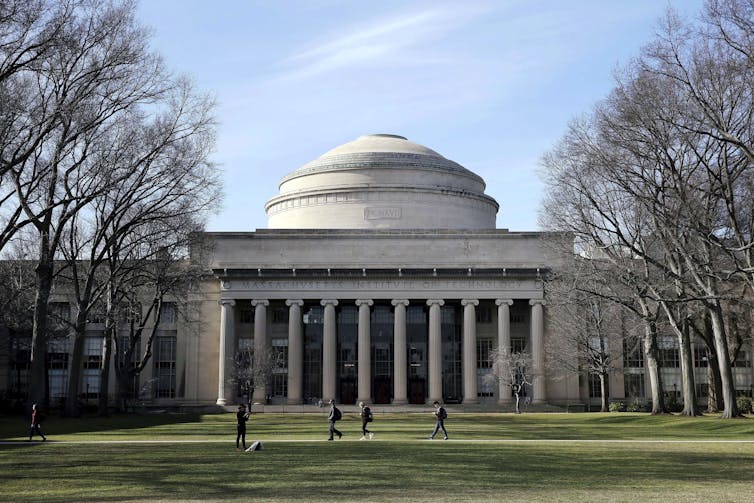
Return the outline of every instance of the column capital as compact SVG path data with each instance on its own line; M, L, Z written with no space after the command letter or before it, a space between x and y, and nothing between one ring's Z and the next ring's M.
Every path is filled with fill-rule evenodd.
M477 299L462 299L461 301L461 305L464 306L469 305L478 306L479 304L479 300Z
M514 302L512 299L496 299L495 303L499 306L505 305L512 306Z
M409 300L405 299L393 299L390 303L394 306L402 305L406 308L409 304Z
M335 306L339 305L338 304L338 300L336 299L322 299L320 302L321 305L324 306L330 305Z
M542 305L542 306L546 305L546 301L543 299L530 299L529 301L529 305L533 306L538 305Z
M370 306L374 305L373 304L373 300L371 299L357 299L355 302L356 305L359 306L365 305Z
M426 302L427 305L430 306L434 305L443 306L445 303L443 299L428 299Z
M286 306L290 306L295 305L301 307L304 305L304 301L300 299L289 299L285 301Z
M252 307L256 307L257 305L261 305L266 307L269 306L269 300L263 299L255 299L250 301L252 302L251 303Z
M219 305L224 306L228 306L232 307L236 305L236 301L233 299L220 299L218 302Z

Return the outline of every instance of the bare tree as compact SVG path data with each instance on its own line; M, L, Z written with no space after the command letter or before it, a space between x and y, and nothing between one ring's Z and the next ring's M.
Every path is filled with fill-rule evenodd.
M610 299L608 290L594 279L604 280L605 278L589 278L590 267L579 267L585 262L583 258L575 262L573 269L563 271L555 278L550 280L547 285L547 293L551 315L551 331L557 335L547 341L547 359L551 367L551 372L573 373L595 375L599 377L601 392L601 411L606 413L609 409L608 379L612 375L622 371L623 367L620 357L623 342L629 335L625 320L627 313L622 305ZM596 292L605 291L601 295Z
M536 375L533 371L533 360L531 354L526 351L512 351L508 348L494 350L490 352L490 359L492 363L492 371L484 377L491 384L497 383L503 389L508 388L515 398L515 410L516 414L521 414L521 399L530 396L533 380Z
M283 363L281 354L274 348L267 348L259 355L253 346L237 350L234 356L229 381L234 386L238 389L248 402L249 411L251 408L251 402L255 389L267 389L274 372Z

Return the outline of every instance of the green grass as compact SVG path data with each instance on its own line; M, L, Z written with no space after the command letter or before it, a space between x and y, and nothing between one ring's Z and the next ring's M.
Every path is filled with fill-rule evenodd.
M350 414L339 424L344 439L328 442L325 414L279 415L261 414L251 417L247 439L264 441L265 450L251 454L236 451L233 414L213 415L174 414L116 416L106 419L48 419L44 426L49 442L25 443L26 419L0 417L0 439L11 443L0 445L0 501L174 501L178 500L437 501L754 501L754 420L721 420L714 417L691 418L614 413L610 414L453 414L447 422L451 441L426 440L434 425L430 414L379 414L372 425L377 433L373 441L360 442L359 420Z

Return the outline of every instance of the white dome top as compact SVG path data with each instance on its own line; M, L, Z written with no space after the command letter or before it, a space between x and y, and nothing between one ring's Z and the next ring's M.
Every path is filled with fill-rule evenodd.
M428 148L412 142L401 136L386 134L364 136L335 148L284 177L280 184L280 194L265 204L270 228L367 229L371 228L404 229L469 229L494 228L498 204L490 197L484 194L485 183L479 176Z

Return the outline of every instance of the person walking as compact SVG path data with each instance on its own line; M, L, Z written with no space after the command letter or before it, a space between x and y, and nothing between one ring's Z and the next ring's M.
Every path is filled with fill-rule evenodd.
M432 403L436 410L435 410L434 414L436 418L436 425L432 434L428 437L431 441L441 428L444 435L444 440L448 440L448 435L446 430L444 426L444 421L447 417L447 412L444 407L443 408L437 400Z
M359 404L361 411L360 415L362 422L362 436L359 440L365 440L368 434L369 441L374 437L374 433L367 429L367 423L372 422L373 418L372 413L370 407L366 405L364 401L361 401Z
M31 426L29 434L29 441L31 441L33 436L35 433L42 437L42 441L46 441L46 436L42 432L41 428L41 424L44 418L42 413L38 408L37 404L33 404L32 407Z
M245 439L246 435L246 423L250 416L250 412L247 412L245 404L241 404L238 408L237 415L236 413L237 421L237 429L236 448L239 449L239 441L241 441L243 446L244 450L246 449L246 443Z
M342 418L342 414L340 410L335 406L335 402L331 399L329 402L330 406L330 410L328 418L329 424L329 436L328 440L332 442L334 434L337 434L339 439L342 437L342 433L336 428L336 422Z

